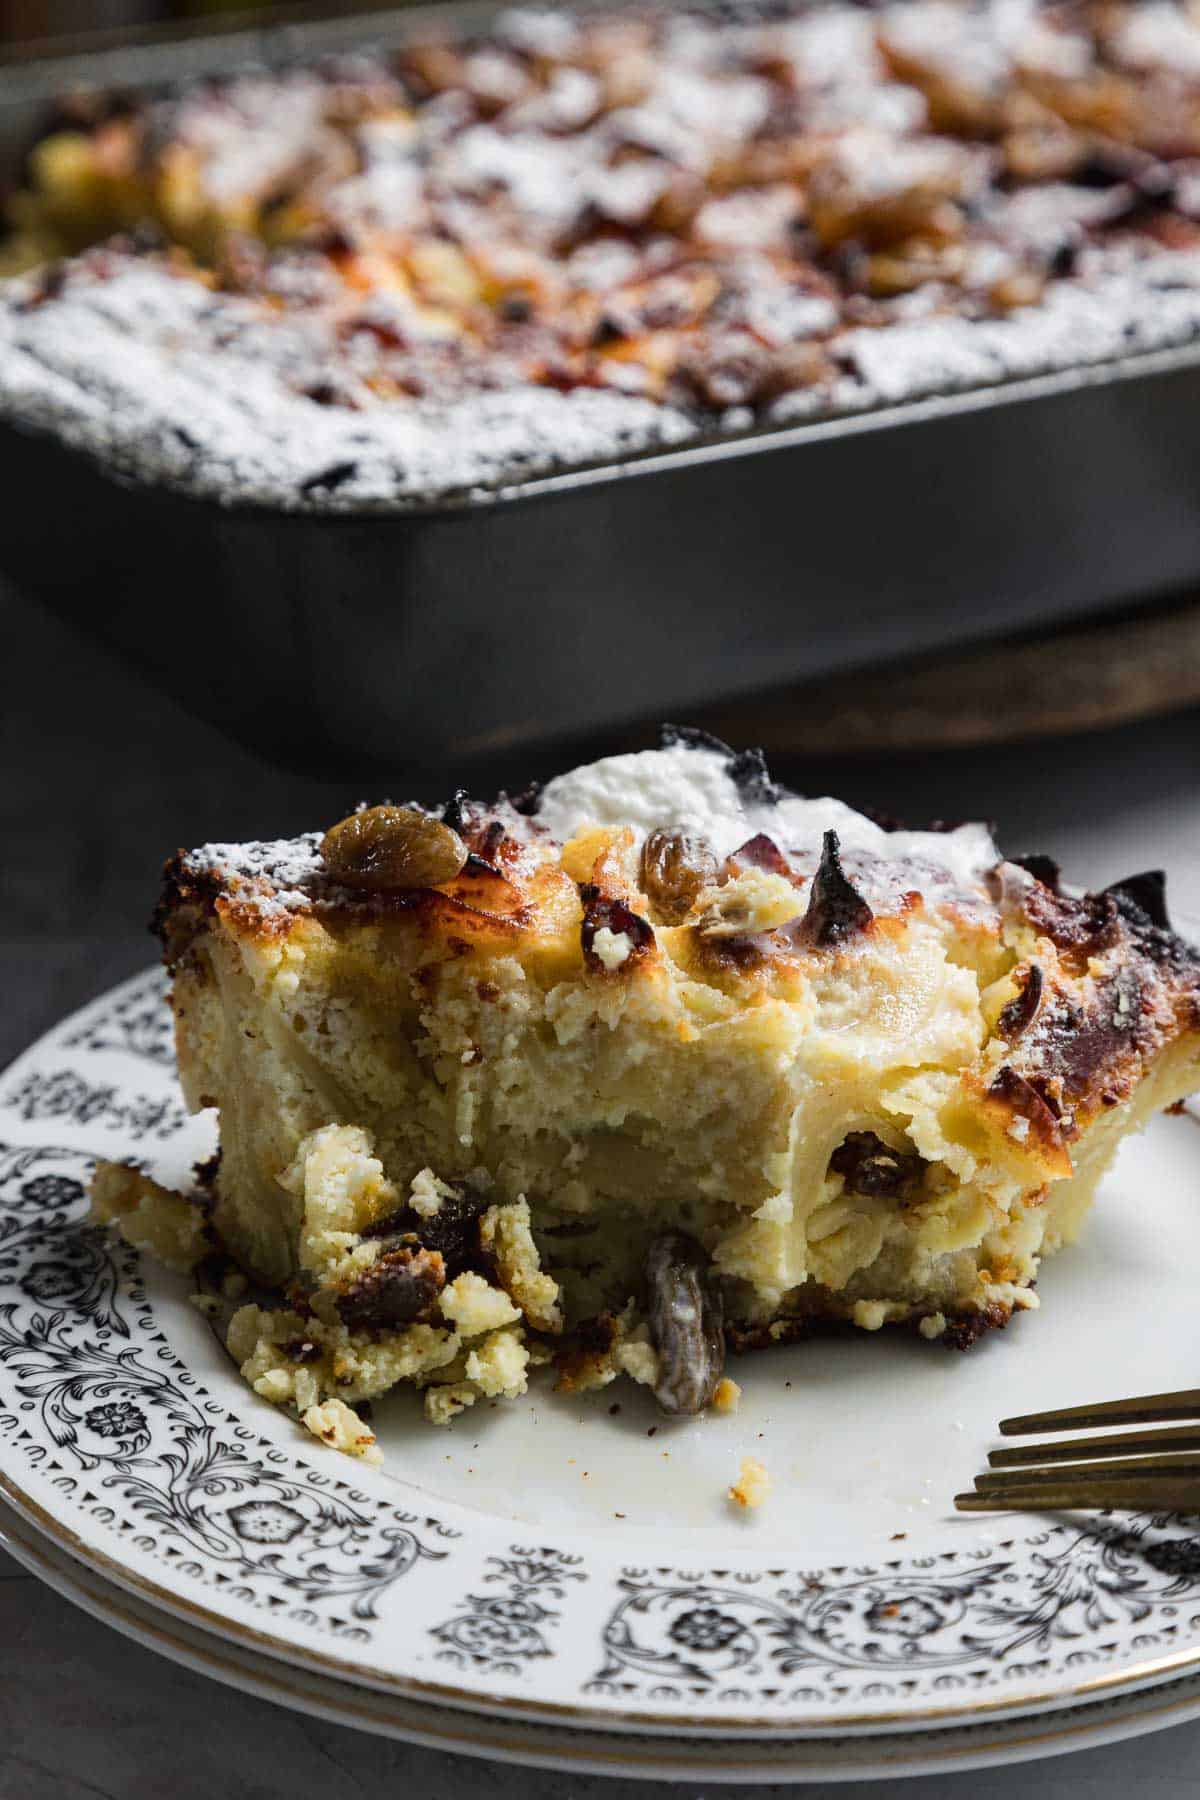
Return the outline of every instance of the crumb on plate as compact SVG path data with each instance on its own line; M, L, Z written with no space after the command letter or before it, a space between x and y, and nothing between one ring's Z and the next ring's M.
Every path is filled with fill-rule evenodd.
M728 1498L737 1506L746 1510L756 1510L764 1504L771 1487L771 1478L765 1466L757 1458L747 1457L742 1460L738 1481L728 1489Z
M311 1406L302 1415L303 1424L312 1434L331 1447L371 1464L381 1464L383 1458L374 1434L354 1410L336 1397Z

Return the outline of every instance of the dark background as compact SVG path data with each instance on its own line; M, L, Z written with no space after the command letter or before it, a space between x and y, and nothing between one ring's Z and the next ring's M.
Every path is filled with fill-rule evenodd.
M210 17L252 10L265 12L272 9L273 0L4 0L0 8L0 42L19 43L65 34L76 34L138 25ZM327 11L337 12L337 5L330 4Z

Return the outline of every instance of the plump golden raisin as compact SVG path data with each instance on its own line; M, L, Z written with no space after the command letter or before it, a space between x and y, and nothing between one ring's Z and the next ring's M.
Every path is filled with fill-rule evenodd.
M331 828L324 836L321 854L330 873L345 885L372 890L409 889L440 886L458 875L467 860L467 848L454 830L434 817L412 809L383 805L354 813Z
M681 924L687 917L704 887L712 883L717 873L716 857L706 840L694 834L660 829L651 832L642 849L640 882L657 922L673 925Z

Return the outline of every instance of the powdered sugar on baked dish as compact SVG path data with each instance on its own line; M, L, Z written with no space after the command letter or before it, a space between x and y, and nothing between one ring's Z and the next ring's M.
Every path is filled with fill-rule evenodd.
M216 295L158 266L131 261L99 281L81 272L52 304L24 311L15 295L0 311L0 417L55 435L127 475L229 503L254 503L293 509L344 511L463 496L500 495L531 479L681 445L712 431L713 422L633 395L581 388L567 394L532 385L470 395L446 404L414 400L376 401L354 411L321 405L296 393L290 379L311 344L304 330L262 319L255 301ZM1042 304L1000 321L930 318L844 333L835 342L848 371L827 389L788 395L771 410L776 424L869 409L1189 344L1200 334L1200 254L1167 252L1125 270L1052 287ZM748 418L731 410L728 422L744 427Z
M910 0L877 9L773 5L725 12L504 13L483 35L440 38L306 68L248 72L115 109L99 97L69 132L50 127L10 216L23 266L46 263L0 295L0 418L56 436L119 474L232 504L347 512L503 496L539 479L713 438L976 390L1194 344L1200 328L1200 22L1164 0L1069 12L1017 0ZM159 251L108 238L140 219L166 239Z

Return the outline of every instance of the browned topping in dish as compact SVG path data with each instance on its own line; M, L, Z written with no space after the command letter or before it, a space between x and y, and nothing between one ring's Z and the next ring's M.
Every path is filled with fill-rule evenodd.
M290 333L286 365L292 389L323 408L367 410L380 400L439 399L530 384L564 392L585 388L667 403L691 414L764 413L789 394L832 391L846 373L846 332L937 317L992 319L1039 303L1048 285L1087 271L1101 251L1127 257L1200 247L1200 25L1185 5L1087 0L1022 8L911 0L875 8L788 5L715 12L503 13L488 35L438 37L394 52L201 83L179 94L118 104L99 94L59 112L30 156L27 187L10 204L10 262L79 250L123 230L185 275L254 303L259 330ZM332 492L361 473L351 458L309 474L306 492ZM19 302L34 310L56 300L64 275L50 268Z

